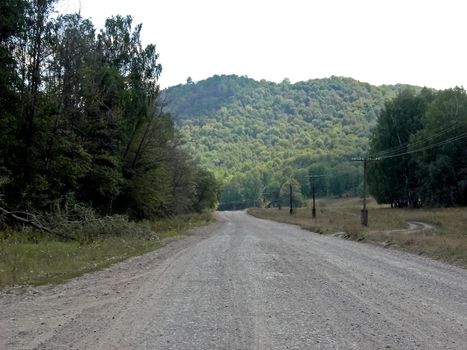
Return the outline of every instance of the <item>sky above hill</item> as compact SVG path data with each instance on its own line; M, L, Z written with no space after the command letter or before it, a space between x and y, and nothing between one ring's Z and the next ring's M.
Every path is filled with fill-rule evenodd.
M97 28L102 28L106 17L117 14L133 16L135 24L143 23L142 37L145 44L156 44L163 70L160 82L163 87L184 83L189 76L196 82L216 74L234 74L278 82L287 77L291 82L326 77L333 75L350 77L377 85L401 83L425 86L441 89L462 85L467 88L467 19L467 2L461 0L229 0L61 0L57 9L62 13L76 12L80 11L83 17L92 19Z

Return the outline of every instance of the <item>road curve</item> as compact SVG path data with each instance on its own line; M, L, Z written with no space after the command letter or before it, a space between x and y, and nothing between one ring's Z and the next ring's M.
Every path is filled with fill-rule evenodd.
M15 296L1 296L0 304L5 316L0 316L0 343L12 349L34 348L41 349L291 349L467 349L467 271L418 256L304 231L294 226L253 218L242 212L218 213L220 222L214 225L211 233L197 238L186 238L184 243L174 242L174 246L118 265L111 269L75 280L63 286L42 289L20 300Z

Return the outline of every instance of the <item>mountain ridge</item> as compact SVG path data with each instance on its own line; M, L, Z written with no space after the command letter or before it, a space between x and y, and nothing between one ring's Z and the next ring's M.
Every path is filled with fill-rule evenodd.
M227 186L236 178L259 178L257 186L262 191L276 180L268 178L270 173L284 173L284 169L292 167L287 173L309 171L311 166L327 158L333 160L362 155L366 152L371 131L385 102L391 99L404 89L420 90L420 87L401 84L376 86L350 78L333 76L328 78L291 83L287 80L277 83L264 80L258 81L245 76L227 75L216 75L205 80L177 85L164 90L164 96L169 102L167 109L177 123L189 146L197 155L201 163L214 171L219 179ZM298 183L302 182L295 175L283 175L279 176L295 177Z

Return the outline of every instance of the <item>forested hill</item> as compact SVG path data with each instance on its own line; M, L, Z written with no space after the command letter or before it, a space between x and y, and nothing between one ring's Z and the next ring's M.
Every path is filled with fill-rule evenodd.
M166 90L167 109L179 125L189 144L196 152L202 163L215 171L217 177L225 183L223 201L255 201L263 199L259 192L264 192L274 184L280 183L282 178L295 178L300 186L302 173L307 173L311 164L336 167L339 159L361 155L367 150L370 133L385 102L396 96L397 92L407 87L402 85L388 86L374 86L348 78L336 77L306 81L292 84L286 79L280 83L257 81L246 77L230 76L216 76L194 83L189 79L186 84L172 87ZM306 184L302 183L301 190L306 193ZM254 189L246 183L254 183Z

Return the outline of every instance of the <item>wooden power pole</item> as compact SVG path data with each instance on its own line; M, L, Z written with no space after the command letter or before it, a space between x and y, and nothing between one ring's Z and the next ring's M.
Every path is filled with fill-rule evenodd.
M364 169L364 174L363 179L364 177L363 192L363 208L361 212L361 224L365 226L368 226L368 212L366 200L367 194L367 168L368 160L366 157L363 161Z
M304 177L309 179L310 190L312 193L312 218L316 218L315 196L315 184L314 180L318 178L324 177L326 175L310 175Z
M363 168L364 166L363 173L363 207L361 210L361 224L364 226L368 226L368 219L367 198L367 182L368 162L371 161L375 161L379 159L377 158L368 158L364 157L366 158L352 158L352 161L356 161L363 162Z
M292 185L290 182L289 187L289 202L290 204L289 209L290 207L289 212L291 216L293 213L293 196L292 189Z

